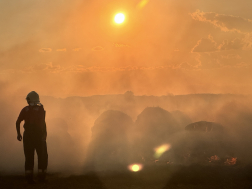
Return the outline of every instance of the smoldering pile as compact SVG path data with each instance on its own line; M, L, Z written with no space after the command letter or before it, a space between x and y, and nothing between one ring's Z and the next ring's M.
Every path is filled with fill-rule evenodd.
M93 168L102 170L113 169L125 167L128 165L136 163L142 165L168 165L166 164L183 165L199 164L204 165L222 165L224 166L237 164L237 159L242 162L242 157L238 157L237 150L232 147L232 142L230 134L225 127L218 123L205 121L192 122L187 115L179 111L169 112L159 107L147 107L138 115L135 122L127 115L123 112L110 110L105 112L96 120L92 129L92 136L87 163L92 164Z
M138 97L128 93L127 95L101 96L82 98L70 98L64 99L46 98L42 100L47 110L48 140L49 172L75 173L85 170L87 166L98 170L117 169L122 169L134 164L143 165L189 165L193 164L214 165L247 165L252 163L252 141L251 136L252 126L252 99L234 96L229 98L228 95L199 95L193 96ZM3 152L1 159L0 172L23 172L23 166L24 160L22 144L16 140L15 132L13 124L20 110L22 97L18 97L14 103L0 101L3 108L1 113L2 117L0 126L2 130L0 147Z

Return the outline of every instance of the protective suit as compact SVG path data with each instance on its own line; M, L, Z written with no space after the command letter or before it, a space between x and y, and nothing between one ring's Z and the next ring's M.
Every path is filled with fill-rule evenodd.
M16 123L17 133L17 138L20 142L22 140L22 136L20 132L20 124L23 120L24 122L23 145L25 157L25 166L26 178L29 183L33 183L34 155L35 149L36 151L38 159L38 168L39 172L38 177L41 182L45 180L46 171L48 163L48 159L46 139L47 135L45 119L45 111L43 105L40 103L38 94L34 90L27 95L26 99L29 105L23 108L20 113Z

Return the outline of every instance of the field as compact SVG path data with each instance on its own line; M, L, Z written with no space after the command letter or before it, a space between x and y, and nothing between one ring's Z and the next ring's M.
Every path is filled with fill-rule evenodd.
M224 189L239 188L252 188L252 166L206 166L194 165L188 166L168 165L166 166L153 166L145 167L142 171L136 172L119 171L115 172L109 171L84 173L80 175L67 175L69 176L53 173L55 174L48 174L47 181L46 183L36 183L32 185L28 185L25 181L23 175L5 175L1 174L0 183L1 189L14 189L16 188L21 189L26 188L47 189L77 189L81 188L90 189L157 189L165 188L174 189L194 188L197 189L220 188Z

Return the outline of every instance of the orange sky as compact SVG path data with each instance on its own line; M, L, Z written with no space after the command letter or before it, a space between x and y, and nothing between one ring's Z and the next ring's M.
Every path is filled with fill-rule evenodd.
M141 0L94 0L90 1L74 0L65 1L57 0L51 1L47 0L41 1L28 0L24 1L12 0L1 0L0 5L1 24L0 37L0 83L5 89L17 94L26 95L29 91L34 90L40 94L58 97L77 96L85 96L101 94L118 94L130 90L137 95L155 95L201 93L231 93L252 94L252 81L251 66L252 52L252 0L244 0L150 0L140 6ZM113 17L118 12L124 12L126 17L125 23L121 25L114 24Z

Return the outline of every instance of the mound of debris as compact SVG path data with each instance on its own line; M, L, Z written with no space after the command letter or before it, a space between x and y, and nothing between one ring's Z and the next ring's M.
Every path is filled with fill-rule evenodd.
M130 149L129 134L133 126L133 122L131 118L123 112L111 110L108 110L99 116L95 122L92 128L92 138L89 149L89 156L90 154L89 160L92 161L95 166L104 169L113 169L111 164L115 165L127 163Z
M171 113L159 107L146 107L141 114L139 114L135 123L134 131L135 135L135 150L138 154L139 158L140 157L146 161L153 161L154 149L161 145L168 143L171 136L173 134L179 131L179 128L178 123Z
M195 122L190 124L185 127L186 132L187 131L184 145L186 150L183 153L184 159L186 163L196 163L203 164L216 163L223 164L228 158L232 158L232 152L229 147L227 140L227 135L223 126L214 122L201 121Z

